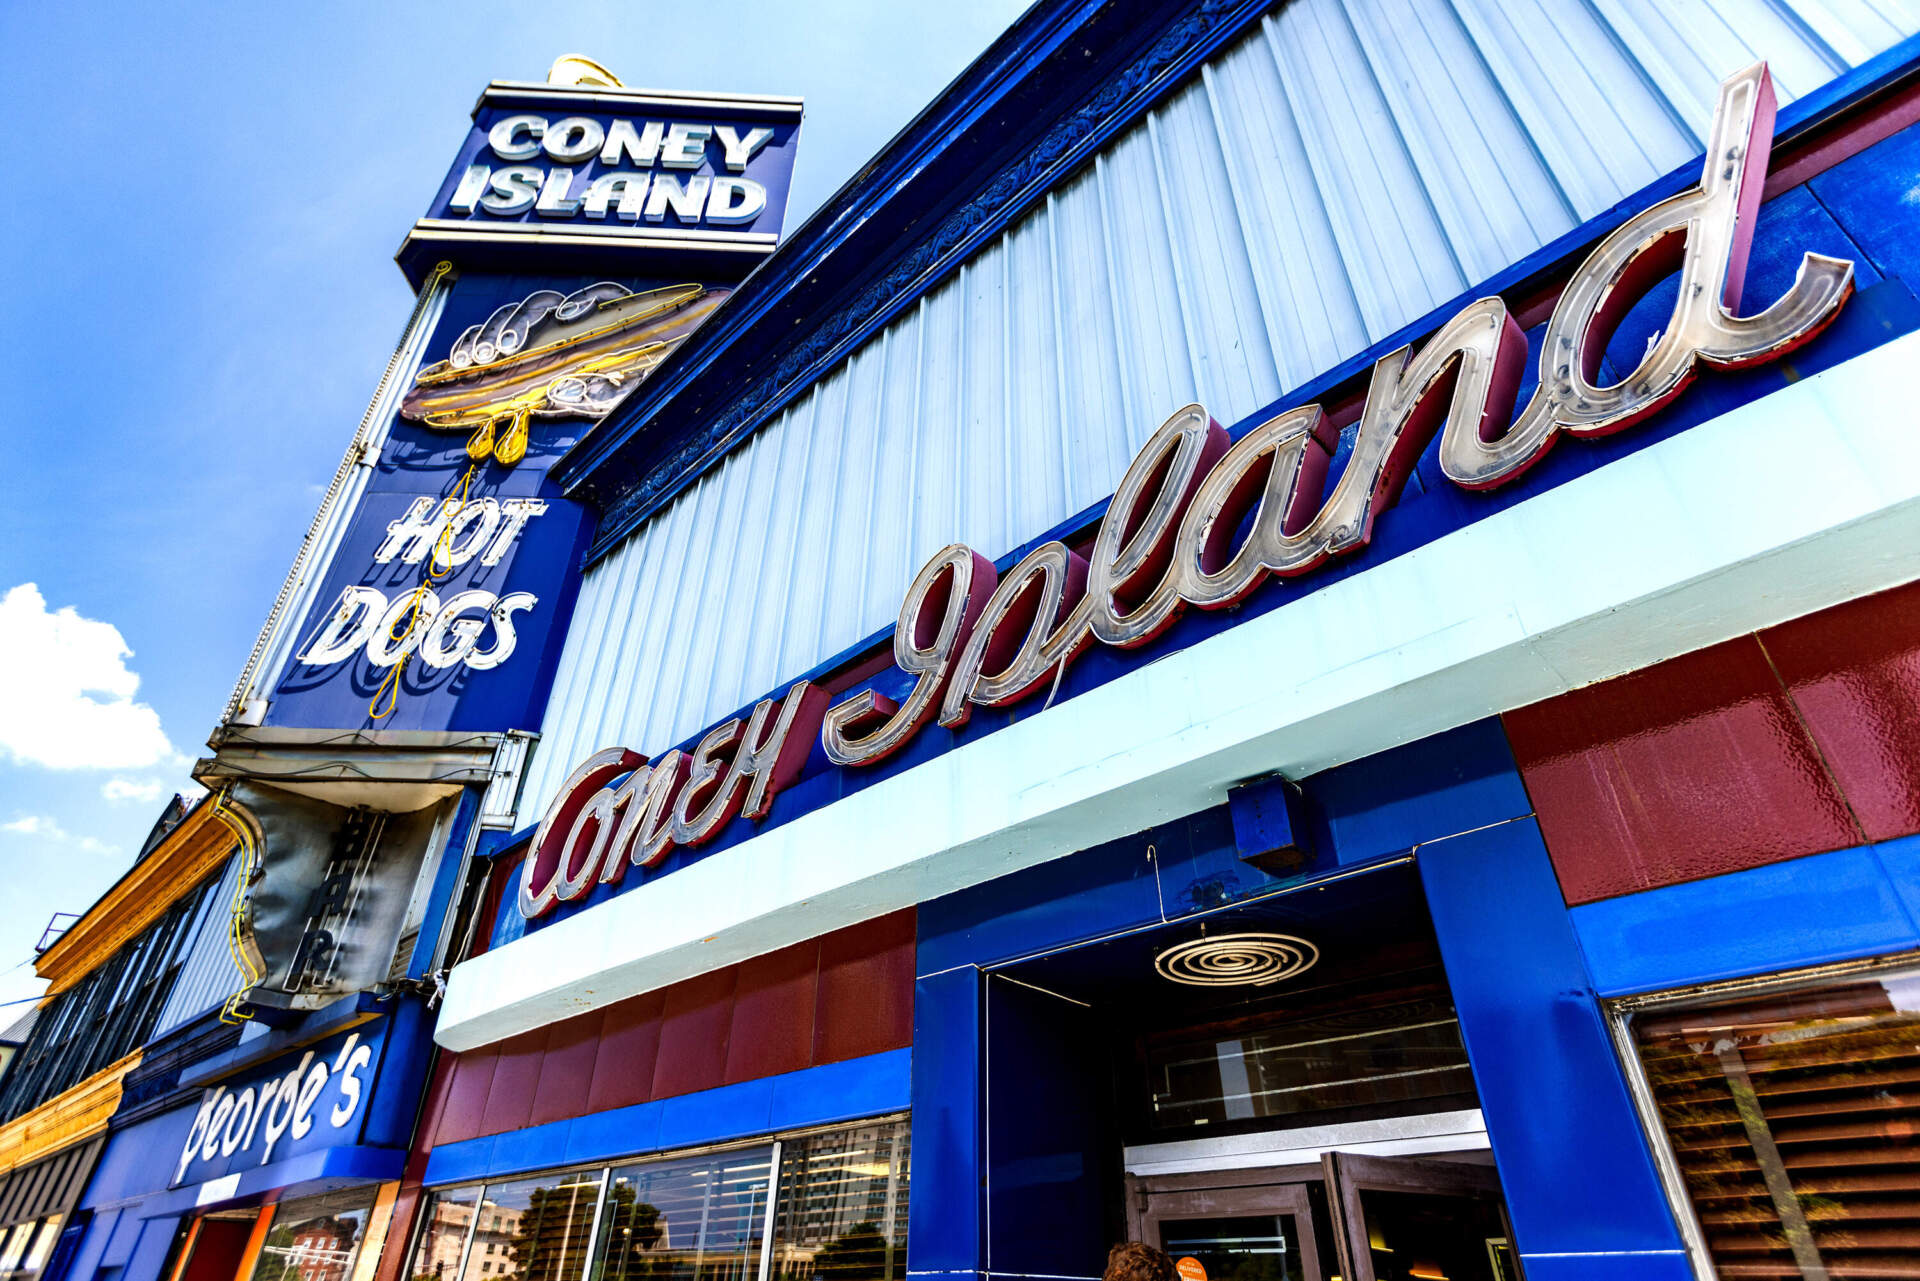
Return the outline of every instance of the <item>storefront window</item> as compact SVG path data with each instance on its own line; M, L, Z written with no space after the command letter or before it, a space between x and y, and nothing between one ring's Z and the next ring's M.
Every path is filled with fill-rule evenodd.
M495 1256L486 1276L511 1276L523 1281L572 1281L581 1275L600 1191L601 1171L563 1173L488 1186L479 1207L480 1223L473 1236L466 1275L472 1281L482 1275L476 1265L485 1253Z
M253 1274L253 1281L345 1281L351 1273L371 1209L372 1194L358 1190L344 1195L298 1199L279 1204Z
M37 1273L45 1267L58 1240L62 1218L56 1215L47 1217L37 1224L22 1267L28 1272Z
M414 1255L413 1281L452 1281L459 1276L462 1256L473 1220L479 1191L478 1186L443 1190L430 1194L422 1219L421 1233Z
M757 1275L760 1242L765 1220L771 1160L770 1147L748 1149L617 1167L609 1177L593 1281L739 1281Z
M4 1240L0 1244L0 1273L10 1273L18 1270L34 1225L30 1222L15 1225L5 1230Z
M815 1276L824 1281L897 1281L905 1276L906 1207L909 1123L898 1121L799 1137L783 1143L774 1233L774 1275L782 1281L799 1281Z
M1219 1029L1202 1038L1173 1040L1147 1048L1152 1127L1164 1130L1328 1112L1395 1114L1408 1104L1472 1095L1475 1087L1453 1009L1442 997L1423 998L1299 1017L1269 1017Z
M1920 1236L1913 1227L1920 1186L1920 1093L1920 973L1911 972L1648 1011L1633 1017L1629 1030L1709 1256L1723 1276L1819 1277L1920 1275Z
M902 1281L904 1275L909 1129L905 1118L780 1137L777 1169L773 1141L558 1173L496 1184L433 1191L413 1253L413 1281L759 1281L772 1196L773 1260L782 1281Z

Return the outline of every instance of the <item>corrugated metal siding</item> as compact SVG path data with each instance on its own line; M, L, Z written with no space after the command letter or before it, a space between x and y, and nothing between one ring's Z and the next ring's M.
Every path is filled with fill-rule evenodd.
M1299 0L1278 9L1031 213L875 338L588 573L524 796L522 818L537 814L574 762L606 744L658 752L888 623L918 564L950 540L997 556L1110 493L1144 436L1172 409L1197 398L1224 422L1241 418L1507 266L1698 154L1721 78L1761 56L1771 60L1783 104L1920 28L1920 6L1894 0Z
M237 855L229 858L210 894L203 898L183 949L174 985L162 1008L152 1035L156 1039L223 1003L239 986L240 976L229 951L227 925L242 861Z

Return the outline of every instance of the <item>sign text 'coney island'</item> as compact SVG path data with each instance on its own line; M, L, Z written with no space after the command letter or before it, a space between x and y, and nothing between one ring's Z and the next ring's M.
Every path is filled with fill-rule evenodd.
M1699 185L1640 213L1601 240L1569 280L1546 326L1535 393L1514 412L1528 341L1498 296L1472 302L1416 350L1405 346L1375 363L1349 460L1329 492L1325 483L1338 436L1316 403L1281 411L1235 440L1197 404L1175 411L1130 464L1084 558L1057 540L1036 548L1001 578L988 557L957 543L932 556L908 589L892 640L894 662L915 684L898 702L868 688L830 707L825 692L806 681L709 731L690 752L675 749L652 761L621 747L595 753L570 776L544 817L525 863L519 907L530 918L714 836L735 817L761 818L806 762L816 732L830 761L846 768L873 764L899 750L930 721L957 728L975 706L1004 706L1038 693L1091 644L1134 649L1158 637L1187 606L1216 610L1241 602L1270 576L1295 577L1368 544L1375 519L1396 501L1408 473L1438 433L1440 468L1454 484L1480 491L1510 483L1544 456L1562 434L1592 438L1623 430L1672 402L1702 365L1731 370L1772 360L1811 338L1835 317L1853 289L1852 263L1808 252L1788 293L1755 315L1740 315L1742 282L1767 170L1776 104L1765 64L1756 64L1722 84ZM1595 385L1605 344L1628 309L1677 269L1680 283L1672 314L1635 369L1612 386Z

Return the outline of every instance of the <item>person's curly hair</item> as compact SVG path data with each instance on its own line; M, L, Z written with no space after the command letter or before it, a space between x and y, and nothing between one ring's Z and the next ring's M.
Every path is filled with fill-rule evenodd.
M1175 1263L1167 1253L1141 1242L1131 1241L1116 1245L1110 1250L1102 1281L1176 1281Z

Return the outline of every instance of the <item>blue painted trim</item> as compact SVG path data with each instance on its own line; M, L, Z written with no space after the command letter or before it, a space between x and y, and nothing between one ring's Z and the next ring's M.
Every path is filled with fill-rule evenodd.
M903 1111L909 1108L912 1050L901 1049L633 1106L435 1147L431 1152L422 1182L430 1186L642 1155Z
M537 821L510 833L496 829L483 831L476 842L475 859L492 859L517 851L520 846L530 842L538 827Z
M368 1096L361 1109L359 1142L382 1146L406 1147L412 1137L434 1052L431 1034L435 1018L421 997L408 995L389 998L390 1018L377 1063L367 1085Z
M274 1192L289 1195L322 1190L317 1184L336 1186L387 1181L400 1178L406 1158L405 1150L356 1146L345 1146L323 1149L247 1171L240 1176L233 1192L206 1203L206 1208L243 1202ZM137 1203L137 1215L142 1219L190 1213L201 1207L199 1199L205 1184L197 1184Z
M1091 159L1096 149L1136 120L1264 11L1264 5L1206 5L1166 31L1140 65L1123 70L1117 83L1146 82L1131 96L1102 93L1106 108L1000 118L1038 121L1022 159L976 189L985 193L916 245L903 232L928 220L913 180L958 141L926 136L928 130L950 128L951 100L1010 85L976 83L983 68L998 75L1003 44L1033 43L1050 36L1023 19L749 281L717 318L693 337L641 391L557 464L553 473L572 498L590 489L603 514L584 562L590 566L886 324L953 273L968 257ZM1429 333L1473 299L1516 288L1590 246L1639 211L1691 185L1701 169L1703 153L1259 412L1258 421L1285 406L1313 401L1371 366L1380 356ZM1782 109L1775 125L1778 148L1910 74L1920 56L1920 37L1912 37ZM872 278L876 261L894 269L862 293L826 307L812 298L834 284ZM899 224L883 255L843 253L853 232ZM1028 14L1056 24L1060 5L1041 4ZM749 386L733 370L773 370ZM729 374L733 385L717 390L708 383ZM797 337L794 327L803 316L813 329ZM785 305L804 290L807 306ZM676 424L672 436L656 427L661 421ZM1072 51L1083 60L1090 52L1076 43Z
M1520 1251L1533 1274L1533 1255L1678 1251L1683 1245L1586 973L1548 852L1535 821L1528 817L1423 846L1416 858Z
M1570 913L1598 991L1605 998L1644 993L1920 949L1920 835L1884 843L1844 849L1584 905Z

